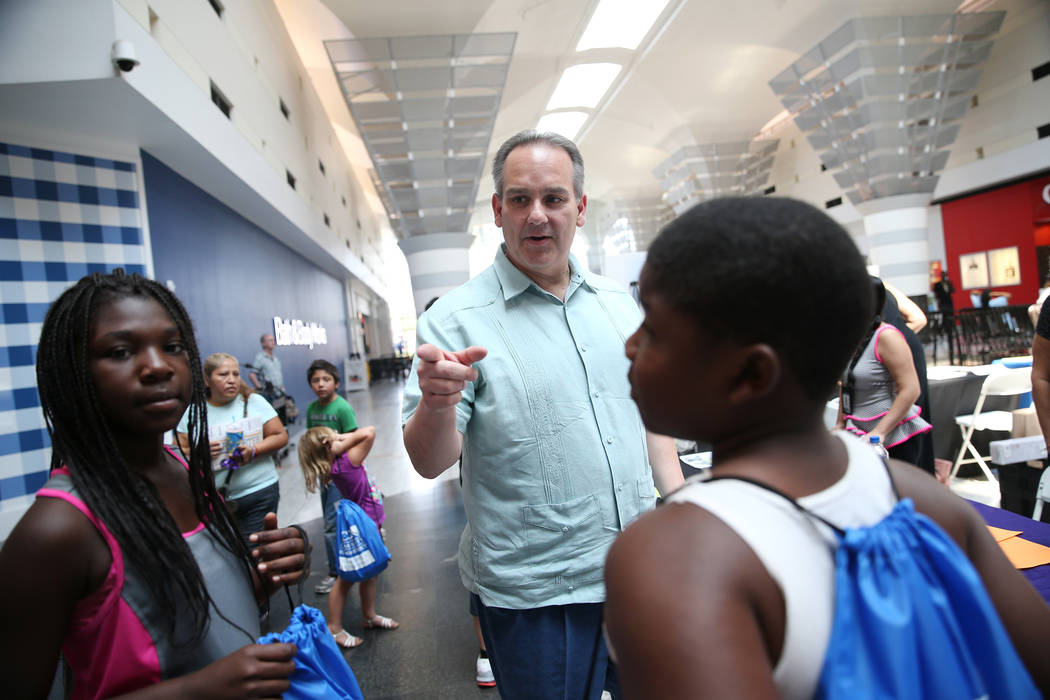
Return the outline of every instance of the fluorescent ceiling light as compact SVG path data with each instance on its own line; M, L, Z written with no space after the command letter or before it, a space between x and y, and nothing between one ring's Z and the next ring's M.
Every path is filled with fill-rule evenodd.
M576 135L588 117L590 113L574 111L569 112L557 112L544 115L537 124L537 131L551 131L562 135L571 140L575 139Z
M611 48L618 47L634 50L648 33L656 20L666 7L668 0L601 0L594 12L576 48L577 52L598 48Z
M569 107L581 107L594 108L602 98L623 67L615 63L586 63L571 66L565 70L546 107L546 111Z

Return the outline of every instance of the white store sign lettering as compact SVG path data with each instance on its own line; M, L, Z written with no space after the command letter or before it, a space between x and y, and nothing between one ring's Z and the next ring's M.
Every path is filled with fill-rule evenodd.
M311 349L316 345L327 344L327 332L325 327L313 322L307 323L297 319L284 319L274 315L273 320L275 341L277 346L286 346L290 345L307 346Z

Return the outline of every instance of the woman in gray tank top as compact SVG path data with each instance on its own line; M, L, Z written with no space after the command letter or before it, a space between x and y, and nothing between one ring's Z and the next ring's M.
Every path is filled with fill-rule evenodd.
M876 312L865 337L857 348L845 373L840 396L840 415L837 427L862 437L877 436L893 458L915 464L919 453L919 442L913 438L932 429L916 402L920 392L920 386L911 352L904 337L894 326L883 322L880 312L885 302L886 291L880 279L871 278Z

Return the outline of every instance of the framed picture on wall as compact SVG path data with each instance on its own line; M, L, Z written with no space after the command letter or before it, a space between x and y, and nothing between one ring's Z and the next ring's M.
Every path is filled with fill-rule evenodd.
M993 287L1016 285L1021 284L1019 265L1018 247L1014 246L987 251L990 282Z
M989 286L988 261L987 253L983 251L959 256L960 265L961 285L963 290L976 289L983 289Z

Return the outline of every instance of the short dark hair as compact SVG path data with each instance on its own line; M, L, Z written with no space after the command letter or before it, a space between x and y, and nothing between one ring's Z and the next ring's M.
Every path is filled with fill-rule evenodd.
M332 375L336 383L340 384L340 375L335 365L328 361L323 359L317 359L310 364L307 371L307 376L308 382L310 382L314 373L320 370L325 371Z
M504 180L503 173L506 159L515 148L536 143L544 143L554 147L562 148L569 156L573 166L573 188L576 199L580 199L583 194L584 180L584 163L579 150L575 143L561 135L553 132L541 132L534 130L525 130L516 134L503 143L497 152L493 162L492 171L496 195L502 199Z
M259 340L260 344L264 341L265 337L274 335L270 332L267 332L261 335Z
M711 200L697 205L666 226L651 246L647 257L646 295L655 292L674 308L695 318L704 331L746 343L763 342L773 347L798 380L809 399L827 399L873 316L870 280L862 258L848 233L824 212L798 200L769 197L736 197Z

